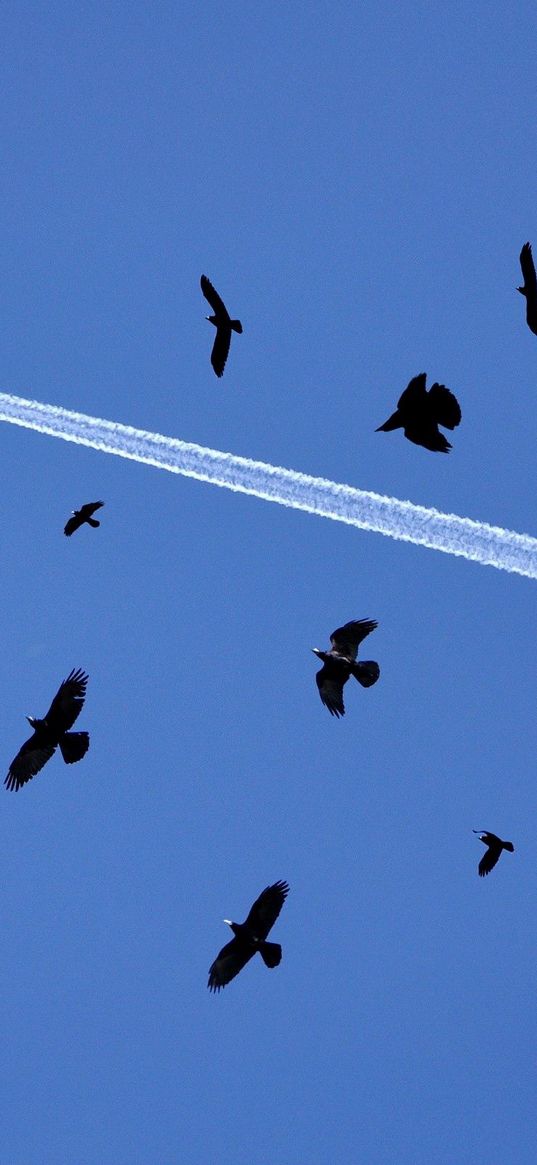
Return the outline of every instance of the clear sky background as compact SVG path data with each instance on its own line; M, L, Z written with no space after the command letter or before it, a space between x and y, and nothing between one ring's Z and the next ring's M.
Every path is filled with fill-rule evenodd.
M78 725L92 734L87 758L68 770L58 756L17 795L2 790L1 1157L8 1165L252 1165L533 1162L535 1147L535 993L536 583L2 425L2 750L5 771L27 734L26 713L43 715L61 680L78 665L89 671L88 697ZM517 255L528 238L537 247L537 19L534 3L393 3L151 4L6 3L1 20L2 389L536 534L537 338L526 328ZM217 997L207 993L207 968L229 935L222 918L242 920L260 889L281 877L292 887L272 937L283 944L283 962L271 972L257 958ZM455 391L464 415L449 456L434 455L393 434L375 434L411 377L423 370ZM334 627L363 616L380 621L364 655L379 660L382 679L368 692L349 682L345 720L333 720L318 699L311 646L326 647ZM208 363L213 334L199 286L204 271L243 324L220 382ZM516 846L485 881L476 876L483 848L471 828L494 830ZM71 508L98 497L106 501L100 530L62 536Z

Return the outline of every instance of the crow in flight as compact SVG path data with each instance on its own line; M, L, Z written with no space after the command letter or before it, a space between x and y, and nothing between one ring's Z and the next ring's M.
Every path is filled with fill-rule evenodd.
M315 675L321 700L333 716L339 717L345 714L343 698L343 687L352 674L362 686L369 687L378 681L380 670L378 663L371 661L356 662L358 646L368 634L379 625L376 621L364 619L349 622L332 633L330 638L332 646L330 651L324 652L317 648L311 649L323 662L325 666Z
M89 734L85 732L69 732L84 704L88 677L82 669L73 670L61 685L44 719L26 717L34 730L33 736L25 742L12 762L7 776L4 782L8 790L17 790L34 777L51 757L59 745L65 764L71 764L82 759L89 747Z
M206 276L202 275L200 281L202 292L213 310L214 314L206 317L216 328L216 334L211 356L211 364L218 378L222 376L228 355L231 341L231 331L242 333L242 325L240 321L231 319L223 302L210 281Z
M238 924L229 920L224 920L233 932L234 938L222 948L209 970L208 988L212 992L218 992L238 974L258 950L266 966L272 968L281 963L282 951L280 944L266 941L268 935L278 917L289 890L288 884L284 881L279 881L265 888L253 905L244 923Z
M82 524L86 523L95 528L100 527L100 522L91 516L95 511L104 505L104 501L98 501L83 505L80 509L72 511L72 515L65 525L64 532L66 536L71 536Z
M531 244L528 242L524 244L520 253L520 261L524 283L523 287L518 287L517 290L526 297L526 318L528 326L533 333L537 335L537 280L535 268L532 256L532 251Z
M403 427L405 436L411 441L432 451L447 452L452 447L443 434L439 432L438 424L452 430L461 422L461 409L455 396L443 385L436 383L427 391L425 386L426 374L422 373L412 379L399 399L396 412L383 424L376 431L388 432Z
M514 845L510 842L504 841L492 833L485 831L472 831L479 835L482 842L488 847L486 852L479 863L478 870L479 876L483 877L489 874L498 861L502 851L514 852Z

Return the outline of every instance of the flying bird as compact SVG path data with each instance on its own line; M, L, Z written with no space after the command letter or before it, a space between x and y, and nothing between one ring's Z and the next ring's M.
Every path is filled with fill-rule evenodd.
M87 731L77 732L69 731L76 720L84 704L88 676L82 669L73 670L59 688L44 719L27 718L34 731L32 736L25 742L12 762L7 776L4 782L8 790L18 790L35 776L52 756L59 745L65 764L71 764L82 759L89 747L89 735Z
M332 646L330 651L324 652L317 648L311 650L323 661L324 667L315 675L322 703L327 707L331 714L341 718L345 713L343 698L343 687L352 674L363 687L370 687L379 680L380 670L379 665L374 661L356 662L358 647L365 637L379 626L376 621L364 619L349 622L332 633L330 637Z
M520 261L524 283L523 286L516 288L520 293L526 297L526 318L528 326L533 333L537 335L537 278L532 253L532 245L528 242L523 245L520 254Z
M447 452L452 446L438 429L438 425L453 430L460 423L462 414L458 401L448 388L435 382L428 391L425 386L426 373L422 373L412 379L398 401L397 409L386 422L375 430L386 432L402 428L407 439L432 451Z
M100 521L95 519L91 516L95 511L104 506L104 501L98 501L83 505L79 510L72 511L72 517L69 518L64 529L65 536L71 536L79 527L85 523L89 524L91 527L96 528L100 526Z
M272 885L266 887L252 906L245 922L240 924L224 919L233 931L234 938L222 948L209 970L208 988L212 992L218 992L237 975L258 950L267 968L274 968L281 962L282 950L280 944L265 941L279 915L289 890L287 882L279 881Z
M214 314L206 317L216 328L216 334L211 355L211 363L215 373L218 377L222 377L230 346L232 330L240 334L243 330L240 320L230 318L229 314L223 302L210 281L206 276L202 275L200 281L202 292L213 310Z
M478 872L480 877L487 876L497 863L502 851L514 852L514 847L512 843L501 839L492 833L487 831L472 831L479 835L482 842L488 847L478 866Z

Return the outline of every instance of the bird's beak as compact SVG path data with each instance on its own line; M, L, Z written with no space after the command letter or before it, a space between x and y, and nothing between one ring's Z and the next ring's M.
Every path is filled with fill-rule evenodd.
M312 648L314 649L311 649L314 654L318 655L320 651L320 649L316 648Z
M231 927L232 924L231 920L225 919L222 921L229 926Z

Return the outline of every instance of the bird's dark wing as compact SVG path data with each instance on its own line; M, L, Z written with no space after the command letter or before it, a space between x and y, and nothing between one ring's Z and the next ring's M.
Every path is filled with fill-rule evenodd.
M435 423L431 420L422 419L405 425L404 432L405 437L412 442L425 448L431 451L437 451L447 453L452 447L443 433L442 434Z
M222 948L209 970L208 988L212 992L218 992L238 974L255 953L255 948L245 944L235 937Z
M95 511L104 506L104 501L95 501L97 502L88 503L83 505L80 510L81 519L86 520L88 517L92 516Z
M478 872L480 877L487 876L497 863L502 851L502 845L497 838L494 842L489 842L488 847L479 863Z
M443 385L434 382L429 391L429 398L434 412L434 416L437 423L452 430L459 425L462 416L459 404L453 393Z
M321 700L323 704L327 707L331 714L340 717L344 715L345 711L343 697L343 680L336 675L325 666L316 674L316 680Z
M200 281L201 289L205 297L216 315L229 318L229 314L223 302L210 281L205 275L202 275Z
M245 924L258 938L265 939L279 915L286 897L289 891L289 885L284 881L279 881L274 884L265 888L251 908L247 918Z
M222 376L230 348L231 334L231 327L224 323L221 323L217 326L215 338L211 355L211 364L218 378Z
M77 511L69 518L64 528L64 533L66 536L70 536L83 524L83 520L81 517L79 512Z
M365 619L349 622L332 633L330 637L332 648L336 653L350 659L355 659L357 654L358 646L378 625L377 621Z
M45 718L51 731L59 736L70 729L76 720L84 704L88 675L81 669L73 669L67 678L61 685L49 709Z
M25 742L12 762L7 776L4 783L8 790L18 790L38 773L55 752L55 746L35 745L35 734Z
M531 243L527 242L523 246L520 253L520 261L524 283L526 289L537 290L537 278L532 253Z
M423 402L426 396L426 373L422 373L411 379L407 387L402 394L398 402L398 408L403 409L409 406L413 406Z

